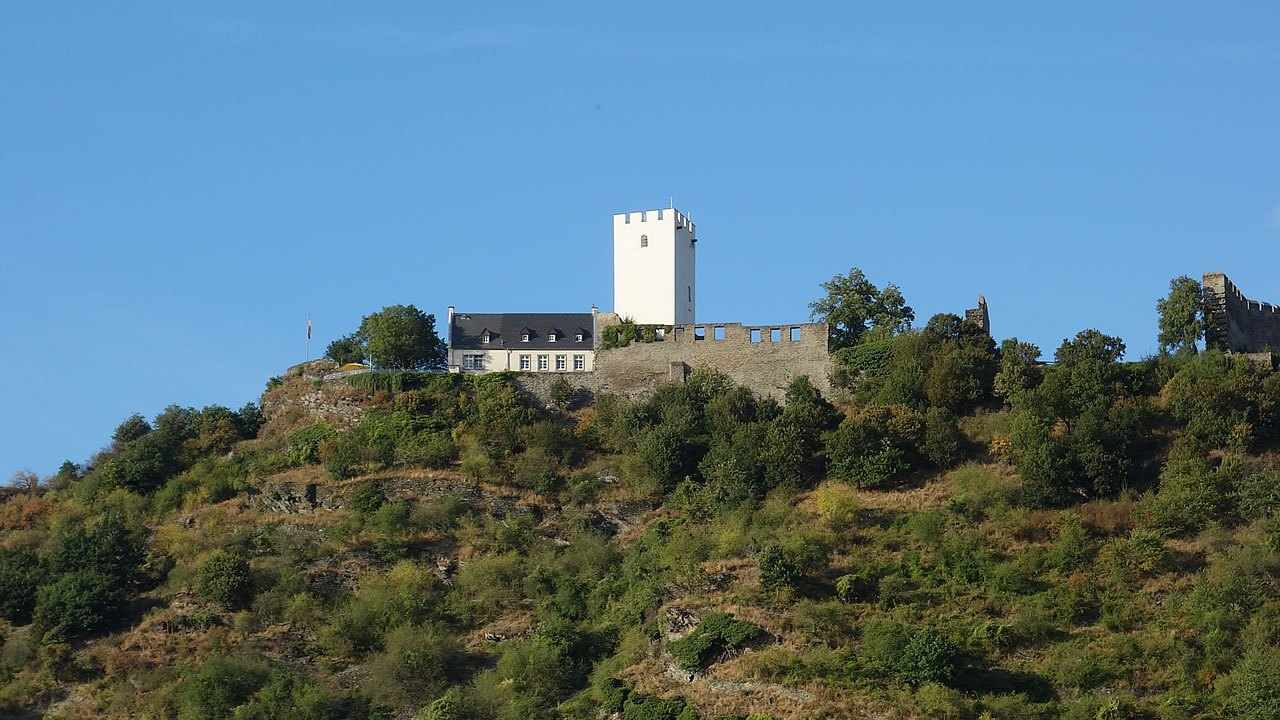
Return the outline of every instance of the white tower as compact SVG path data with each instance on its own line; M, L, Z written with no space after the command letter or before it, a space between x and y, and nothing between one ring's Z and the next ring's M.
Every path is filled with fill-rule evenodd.
M614 214L614 312L642 324L673 325L695 323L696 289L695 262L696 234L695 225L674 208Z

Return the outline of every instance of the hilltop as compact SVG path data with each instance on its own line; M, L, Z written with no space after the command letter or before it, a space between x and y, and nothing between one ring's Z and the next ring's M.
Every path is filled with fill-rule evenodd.
M332 365L318 360L270 381L260 403L237 410L170 407L154 419L126 418L103 453L48 478L35 478L0 501L0 616L4 617L0 703L10 717L407 718L1112 718L1274 717L1280 677L1280 454L1280 378L1268 360L1181 345L1170 354L1124 363L1122 340L1088 330L1063 343L1047 366L1036 348L1011 338L997 346L981 326L938 314L921 329L866 330L835 355L829 394L798 375L778 401L703 367L634 401L603 393L544 406L520 390L516 374L366 373L324 381Z

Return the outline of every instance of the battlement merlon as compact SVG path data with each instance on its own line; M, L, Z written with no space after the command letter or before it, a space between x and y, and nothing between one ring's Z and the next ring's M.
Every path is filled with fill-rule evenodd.
M622 226L638 223L662 223L672 225L676 228L686 230L696 239L696 227L689 218L673 208L660 209L618 213L613 214L615 231Z

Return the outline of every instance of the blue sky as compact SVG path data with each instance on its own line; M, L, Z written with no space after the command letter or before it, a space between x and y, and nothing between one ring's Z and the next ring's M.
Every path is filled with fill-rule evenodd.
M118 422L135 411L151 417L168 404L241 406L259 396L267 378L304 359L307 312L314 323L313 357L383 305L411 303L442 318L449 304L471 311L578 311L611 305L611 214L675 204L699 225L699 320L768 323L804 320L822 282L857 265L874 283L898 283L921 324L934 312L960 312L986 294L997 339L1015 335L1051 352L1064 338L1090 326L1125 338L1132 359L1155 351L1155 303L1176 275L1223 270L1252 298L1279 302L1280 178L1280 3L923 3L919 4L607 3L7 3L0 7L0 323L9 375L0 409L0 480L22 467L49 474L66 458L80 463L105 444Z

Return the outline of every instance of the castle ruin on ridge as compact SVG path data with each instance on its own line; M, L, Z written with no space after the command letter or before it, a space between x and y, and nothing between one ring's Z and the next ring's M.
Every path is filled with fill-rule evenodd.
M547 402L552 384L562 377L578 393L606 392L630 399L644 398L665 382L681 382L696 368L711 368L759 394L781 399L793 378L804 374L821 391L829 394L832 365L826 323L802 322L754 326L733 322L699 322L696 318L696 227L688 217L673 208L614 214L613 219L614 306L612 312L552 313L465 313L449 307L447 327L448 371L473 374L516 370L513 379L523 390ZM986 300L979 295L979 308L966 310L965 318L990 332ZM619 337L624 331L635 337Z
M1270 350L1280 349L1280 308L1272 304L1248 299L1222 272L1208 272L1203 275L1204 313L1206 347L1218 347L1232 353L1259 353Z

